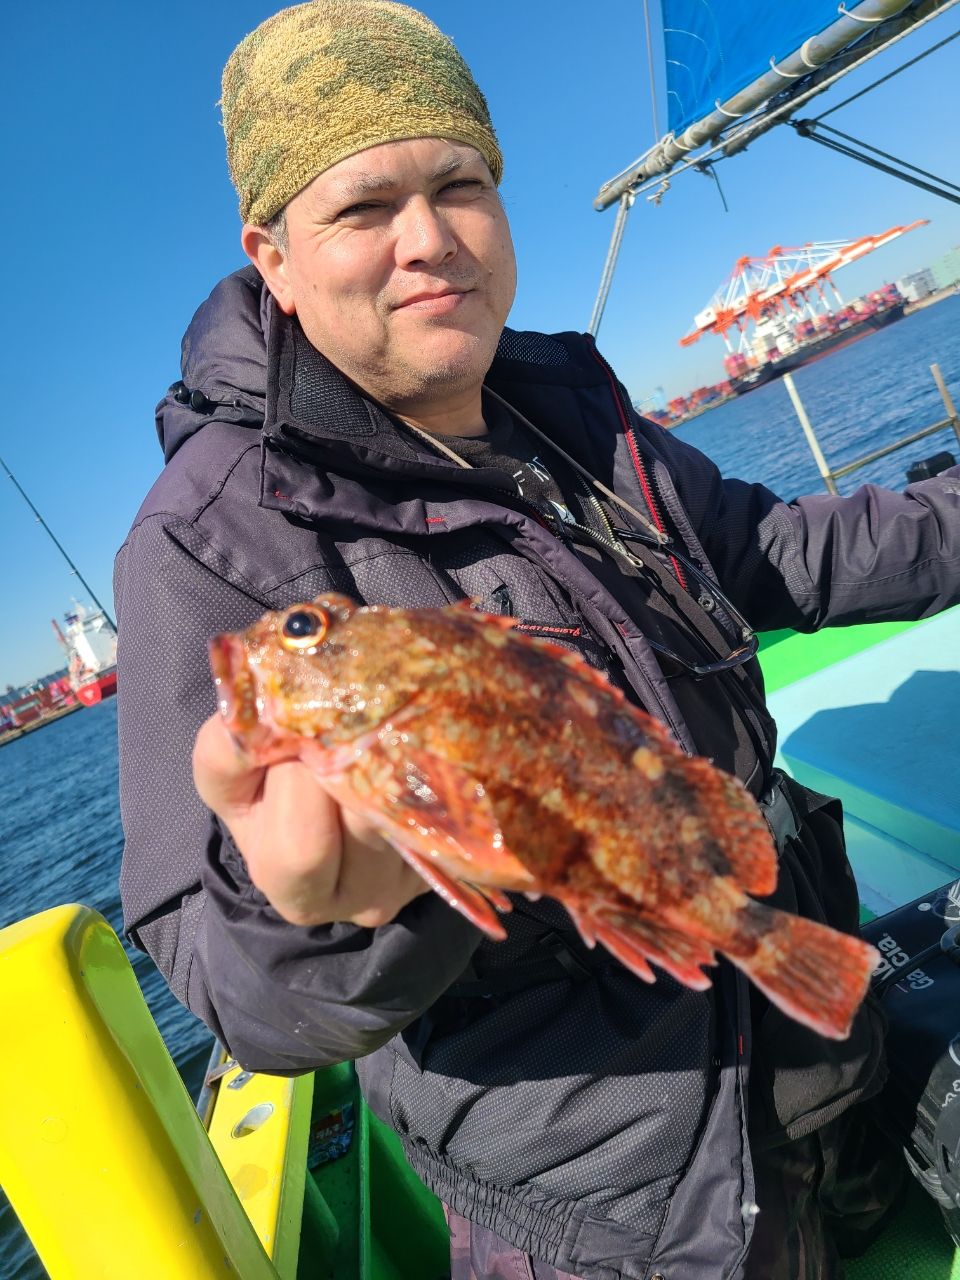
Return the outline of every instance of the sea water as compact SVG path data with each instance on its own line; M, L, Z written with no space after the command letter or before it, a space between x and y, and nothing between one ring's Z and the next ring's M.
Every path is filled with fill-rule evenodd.
M112 701L76 713L0 748L0 927L61 903L81 902L99 910L119 932L121 928L118 877L122 838L117 795L116 703ZM928 366L936 361L960 406L960 296L926 309L794 373L794 380L830 466L841 465L945 417L944 407ZM783 384L776 381L707 413L678 429L676 435L710 455L725 474L763 483L785 498L825 491ZM209 1037L202 1025L172 999L150 960L131 950L132 963L156 1021L190 1087L196 1085L197 1065L205 1060ZM945 431L873 464L839 483L843 494L866 482L902 488L908 463L946 449L960 459L960 448L952 431ZM45 1275L8 1205L0 1198L0 1280L34 1280ZM18 1048L29 1070L29 1045ZM15 1032L3 1028L4 1043Z
M793 372L794 383L831 470L842 466L946 417L946 409L929 367L936 362L960 410L960 295L954 295ZM724 474L764 484L785 499L826 491L783 381L776 380L703 414L675 430L675 434L712 457ZM872 463L837 482L840 492L847 495L866 482L902 489L909 464L946 449L960 461L960 442L949 428Z

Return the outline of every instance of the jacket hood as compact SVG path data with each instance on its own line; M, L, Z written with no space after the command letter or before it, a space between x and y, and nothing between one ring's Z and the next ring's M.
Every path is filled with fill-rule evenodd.
M257 270L249 265L220 281L194 315L181 343L181 383L175 383L156 407L156 423L158 435L167 462L184 442L210 420L226 421L259 429L264 421L266 394L266 337L275 305ZM174 397L178 387L183 400ZM194 392L192 405L186 396Z

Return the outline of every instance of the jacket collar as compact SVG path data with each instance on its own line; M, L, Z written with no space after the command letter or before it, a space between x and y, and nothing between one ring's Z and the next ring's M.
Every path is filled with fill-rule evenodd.
M383 408L360 392L333 364L310 344L296 319L276 314L268 343L266 413L263 434L261 504L312 518L322 514L325 524L342 519L355 525L394 525L394 532L425 532L430 524L450 526L436 506L449 513L452 481L459 496L472 491L479 497L496 489L500 473L489 469L461 469L441 455L433 456L426 445L405 431Z

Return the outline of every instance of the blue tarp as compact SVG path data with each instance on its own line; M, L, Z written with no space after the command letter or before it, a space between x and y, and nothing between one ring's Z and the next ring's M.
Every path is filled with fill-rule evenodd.
M839 18L838 0L693 0L662 0L668 103L668 128L675 134L713 111L718 100L721 104L770 69L771 56L778 62L799 48L807 38L825 29Z

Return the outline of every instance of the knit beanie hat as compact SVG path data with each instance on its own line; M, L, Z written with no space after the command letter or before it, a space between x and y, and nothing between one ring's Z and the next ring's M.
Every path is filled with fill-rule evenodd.
M497 184L501 179L503 162L484 97L452 42L422 13L392 0L313 0L283 10L264 22L235 48L224 69L221 102L230 173L240 198L242 220L262 226L320 172L365 149L390 141L426 137L446 138L473 146L483 155Z

